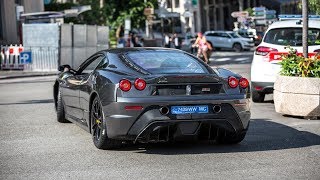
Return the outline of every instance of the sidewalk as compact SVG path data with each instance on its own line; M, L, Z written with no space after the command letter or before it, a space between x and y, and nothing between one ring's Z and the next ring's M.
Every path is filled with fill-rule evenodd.
M8 79L19 78L30 77L43 76L47 76L56 75L60 72L36 72L13 70L0 70L0 80L3 79Z

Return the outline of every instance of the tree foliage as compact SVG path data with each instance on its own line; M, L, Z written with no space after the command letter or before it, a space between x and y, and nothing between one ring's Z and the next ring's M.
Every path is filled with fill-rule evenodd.
M316 13L318 16L320 13L320 0L309 0L309 8L311 11L312 12Z
M60 4L55 1L44 7L48 11L61 11L65 9L69 9L73 6L84 5L91 5L92 10L80 14L78 18L66 19L66 22L82 23L95 25L108 25L112 27L116 27L120 25L120 24L124 24L124 20L127 18L131 18L131 24L132 28L139 28L144 27L144 23L146 18L143 14L144 8L150 6L154 6L156 9L158 5L157 0L148 0L148 3L146 3L142 0L103 0L103 7L100 7L100 0L79 0L77 4L69 3Z
M313 14L320 15L320 0L308 0L308 4L309 2L308 7L310 12L309 13ZM302 4L300 1L299 6L299 8L302 9Z

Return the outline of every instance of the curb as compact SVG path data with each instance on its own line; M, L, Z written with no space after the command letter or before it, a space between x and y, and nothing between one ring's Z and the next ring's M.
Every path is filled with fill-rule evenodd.
M47 76L52 76L60 74L57 72L53 72L55 73L37 73L31 74L33 73L27 74L29 73L24 74L8 75L0 75L0 80L8 79L23 78L32 77Z

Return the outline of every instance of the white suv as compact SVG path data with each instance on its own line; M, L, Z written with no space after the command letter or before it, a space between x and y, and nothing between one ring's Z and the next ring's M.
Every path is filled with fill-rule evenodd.
M217 48L215 49L224 48L233 49L238 52L244 50L249 50L254 47L254 42L253 40L249 38L245 38L241 36L237 33L232 31L208 31L204 33L204 34L208 42L211 43L212 47Z
M290 46L294 49L296 49L298 53L302 53L303 49L302 44L302 24L300 20L287 20L285 21L279 21L272 24L268 29L265 34L261 43L257 47L255 51L252 63L251 70L251 84L252 100L255 102L263 102L264 100L265 94L273 93L273 87L275 80L276 76L280 70L280 65L278 64L280 60L281 54L287 53L290 50L286 47ZM309 20L309 24L308 39L309 42L308 51L310 54L314 54L320 51L320 21L316 20Z

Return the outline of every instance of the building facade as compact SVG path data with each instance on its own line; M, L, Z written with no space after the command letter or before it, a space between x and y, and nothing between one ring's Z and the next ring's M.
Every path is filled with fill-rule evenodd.
M261 4L260 0L199 0L199 4L201 15L201 31L216 30L231 30L235 27L233 27L233 22L238 20L237 19L232 17L231 13L235 11L240 11L244 10L248 8L252 8L258 6L262 5Z
M13 44L17 44L21 43L21 25L19 19L20 13L25 13L40 12L44 11L44 1L42 0L0 0L0 44L2 45Z
M180 24L175 22L175 26L181 26L181 32L178 28L178 32L184 33L189 31L192 33L203 31L202 32L209 30L231 30L234 28L232 23L238 19L231 17L231 13L235 11L241 11L250 8L262 5L260 0L160 0L159 7L165 7L168 12L175 12L180 14L178 20L182 23Z
M172 17L168 17L170 24L173 28L169 29L171 30L165 29L169 32L172 33L174 32L183 34L189 32L193 34L201 29L200 28L201 24L200 19L201 19L199 11L199 6L198 1L190 0L159 0L159 8L164 8L168 14L173 13L177 13L178 16Z

